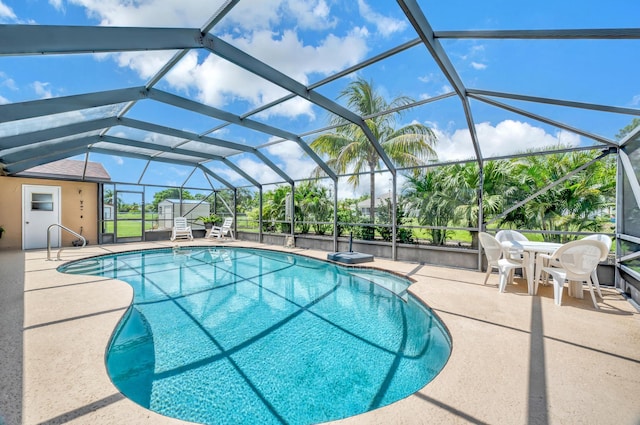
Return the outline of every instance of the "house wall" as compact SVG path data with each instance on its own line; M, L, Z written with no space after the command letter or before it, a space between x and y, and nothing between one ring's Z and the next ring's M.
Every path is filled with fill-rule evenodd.
M14 177L0 176L0 224L5 230L0 240L0 250L9 249L22 249L22 184L32 185L61 186L61 209L62 225L79 233L82 226L82 234L90 244L97 244L98 223L98 184L94 183ZM78 238L62 230L62 246L71 246L72 241ZM81 200L83 201L81 210Z

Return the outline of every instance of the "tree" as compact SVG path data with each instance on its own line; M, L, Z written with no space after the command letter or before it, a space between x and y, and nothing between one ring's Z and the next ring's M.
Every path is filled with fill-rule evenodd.
M159 203L166 199L180 199L180 188L170 188L154 193L154 198L152 203L154 211L157 211ZM193 195L187 190L182 189L182 199L195 199Z
M438 139L430 128L418 123L412 123L395 130L395 125L400 113L380 114L385 111L410 104L414 100L405 96L398 97L389 102L374 90L373 83L358 79L341 92L339 98L346 98L349 108L362 116L373 116L365 121L368 127L391 160L399 166L406 167L423 165L425 160L437 157L433 147ZM331 120L331 124L339 126L334 133L323 134L309 144L315 151L328 156L327 164L339 173L354 172L347 181L355 187L359 186L359 173L368 171L370 179L370 224L375 222L375 171L381 167L380 157L361 127L336 116ZM320 176L322 171L318 166L315 171L315 176Z
M103 199L103 203L106 205L113 205L114 203L114 191L111 189L106 189L104 192ZM123 207L123 203L122 199L119 195L116 200L116 206L115 211L121 211Z
M296 212L296 220L300 225L302 233L308 233L311 225L307 221L322 222L332 221L333 206L328 194L328 188L318 185L317 182L308 181L300 184L295 190ZM319 235L324 234L332 226L325 224L317 224L313 224L314 232Z
M619 140L624 139L623 138L637 127L640 126L640 118L634 118L629 125L626 126L619 131L616 135L616 140Z
M275 231L276 227L276 222L280 222L278 224L282 233L289 233L291 229L290 223L284 222L287 205L288 196L291 192L291 188L288 186L279 186L274 190L269 191L264 194L263 209L263 226L266 231Z
M398 227L402 225L407 224L404 216L404 212L400 206L401 202L396 205L396 225L397 223L396 232L396 240L400 243L411 243L414 241L413 237L413 233L411 229ZM379 208L376 214L379 222L384 223L391 223L392 219L391 213L392 209L392 203L388 198L383 200L384 208ZM378 226L376 229L384 241L392 241L392 227Z
M445 245L447 237L447 232L446 228L454 218L454 212L457 202L450 194L444 184L446 167L437 167L432 169L425 170L416 175L408 176L403 189L404 209L408 216L416 219L420 225L438 227L429 230L433 244L438 245Z
M514 214L506 216L503 222L519 227L552 231L580 231L601 232L609 218L601 214L615 201L615 167L614 158L610 157L596 162L580 172L530 200ZM535 155L524 158L517 162L514 171L519 181L519 199L524 199L570 173L577 168L593 159L598 153L590 152L572 152L546 155ZM574 237L545 233L544 238L549 241L566 242Z
M475 161L462 164L456 164L443 169L444 189L450 198L454 199L456 203L454 210L454 222L468 228L478 228L480 175L478 165ZM513 167L512 162L504 160L498 161L485 161L483 169L483 196L482 200L483 218L504 210L505 200L511 195L516 192L517 188L511 181ZM478 247L478 232L472 231L471 247Z

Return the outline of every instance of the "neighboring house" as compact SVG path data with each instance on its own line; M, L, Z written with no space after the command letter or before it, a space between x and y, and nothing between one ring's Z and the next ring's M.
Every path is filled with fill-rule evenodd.
M210 216L210 204L207 202L199 200L182 200L182 202L178 199L165 199L158 204L158 228L173 228L173 219L176 217L186 217L188 222L193 226L203 228L202 223L194 223L199 216Z
M66 159L28 169L14 176L0 176L0 224L5 230L0 242L0 249L37 249L46 248L47 230L51 224L60 224L84 236L90 244L96 244L98 240L98 198L100 182L110 181L110 176L100 163L91 162L79 161ZM77 237L54 227L51 232L51 247L70 246Z
M363 215L368 216L370 213L370 198L362 201L357 204L358 211ZM391 197L389 193L382 195L375 200L375 204L374 206L376 211L382 207L386 207L387 203L385 202L391 198Z

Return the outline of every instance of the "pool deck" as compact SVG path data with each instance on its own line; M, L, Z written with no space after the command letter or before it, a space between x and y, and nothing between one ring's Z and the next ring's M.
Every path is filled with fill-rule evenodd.
M562 307L554 306L552 287L541 287L538 296L527 296L526 282L508 286L505 294L497 293L497 274L492 274L487 285L483 285L484 273L404 262L395 262L377 258L366 266L389 270L409 276L416 281L409 290L427 304L442 320L451 334L454 347L448 363L436 379L416 393L393 404L365 414L335 422L342 425L374 424L640 424L640 313L614 289L603 289L604 300L599 300L600 310L595 310L588 292L582 300L568 297L565 289ZM54 271L62 262L46 261L46 251L0 251L0 425L29 424L180 424L184 422L158 415L131 402L114 387L108 378L104 362L105 349L114 328L132 300L132 289L125 283L90 276L64 275ZM213 240L190 242L156 242L116 245L90 246L82 250L67 249L61 253L64 261L95 255L136 249L219 244ZM233 241L228 246L261 247L326 259L326 252Z

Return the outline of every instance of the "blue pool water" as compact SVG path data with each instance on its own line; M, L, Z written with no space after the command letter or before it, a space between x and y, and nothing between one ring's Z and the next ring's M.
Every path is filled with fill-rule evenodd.
M63 272L111 277L128 282L135 291L133 304L115 331L106 356L107 367L114 384L128 397L143 406L164 415L204 424L310 424L347 417L378 408L408 396L433 379L445 365L451 350L450 338L442 325L431 312L406 292L409 282L394 275L373 270L345 267L292 254L248 249L194 247L190 248L140 251L93 258L67 264L59 269Z

